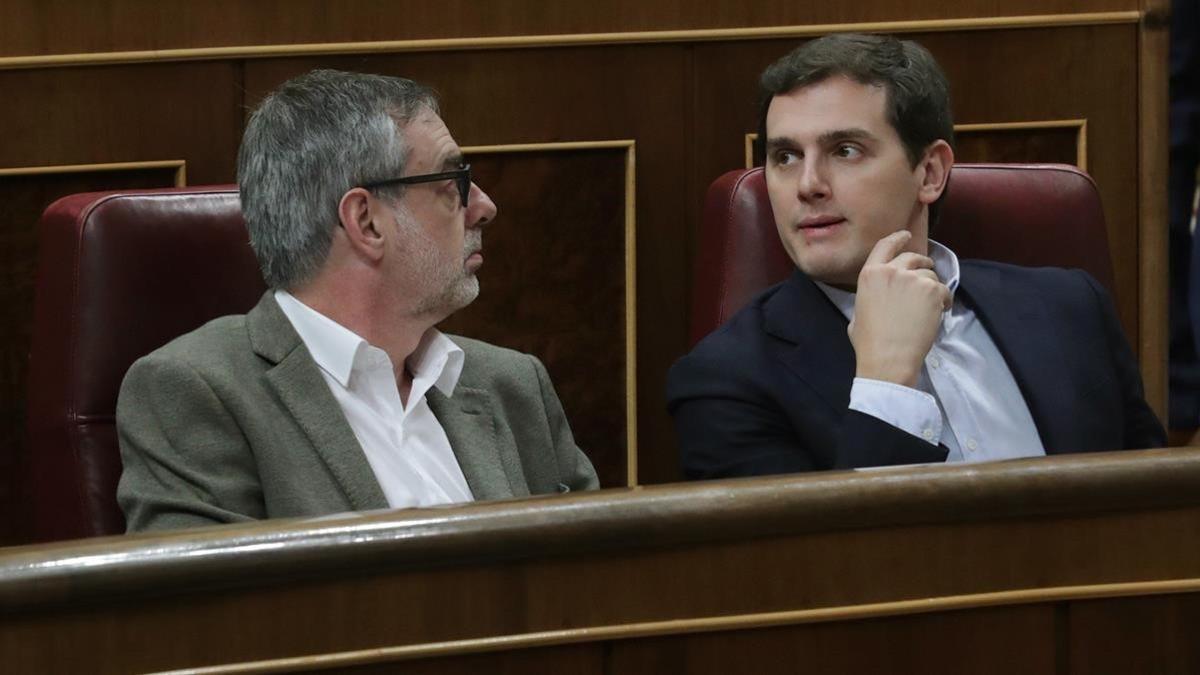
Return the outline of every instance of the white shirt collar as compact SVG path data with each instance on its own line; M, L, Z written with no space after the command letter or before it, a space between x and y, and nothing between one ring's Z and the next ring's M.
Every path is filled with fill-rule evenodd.
M933 261L935 274L946 284L952 295L956 292L960 279L960 267L957 255L949 248L931 239L928 243L929 256ZM837 288L820 281L813 281L848 320L853 319L856 293Z
M463 350L449 338L436 329L430 328L423 336L417 348L409 358L409 367L414 379L413 391L428 389L424 387L418 387L419 383L429 381L447 397L452 395L462 372L465 356Z
M318 365L344 387L349 387L354 371L379 366L369 362L387 355L352 331L306 305L284 290L275 290L274 297ZM414 381L413 390L425 391L429 385L435 386L447 396L452 395L463 370L464 354L462 349L438 330L431 328L423 336L417 348L409 358L407 364ZM376 351L382 353L373 357L371 353Z

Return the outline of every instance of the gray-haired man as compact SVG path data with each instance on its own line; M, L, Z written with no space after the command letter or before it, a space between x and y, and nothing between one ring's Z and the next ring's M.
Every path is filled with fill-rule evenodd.
M238 181L250 238L270 290L247 315L220 318L135 362L123 383L117 415L124 470L117 495L131 531L493 499L598 487L592 465L577 447L544 366L532 356L437 332L433 326L477 297L483 226L496 216L496 205L470 178L469 165L440 117L436 99L429 89L406 79L321 70L287 81L261 104L249 121L239 154Z

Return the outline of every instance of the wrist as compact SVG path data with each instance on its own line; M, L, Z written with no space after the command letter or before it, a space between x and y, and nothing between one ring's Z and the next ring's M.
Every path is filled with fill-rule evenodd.
M891 383L915 389L919 379L920 367L889 361L881 363L874 363L870 361L857 361L855 377Z

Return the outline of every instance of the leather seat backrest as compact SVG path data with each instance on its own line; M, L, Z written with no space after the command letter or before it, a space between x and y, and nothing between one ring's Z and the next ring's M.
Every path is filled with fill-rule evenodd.
M84 537L124 532L124 521L114 498L121 467L114 419L117 396L124 374L135 359L218 316L248 311L265 289L242 219L236 186L200 187L79 194L66 197L48 207L38 225L39 265L37 273L28 398L24 493L30 508L30 535L37 541Z

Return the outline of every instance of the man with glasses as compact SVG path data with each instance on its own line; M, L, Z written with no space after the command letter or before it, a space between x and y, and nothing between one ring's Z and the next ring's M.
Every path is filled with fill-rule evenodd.
M117 495L131 531L485 500L599 487L592 465L577 447L544 366L533 356L438 332L433 326L478 296L483 226L496 216L496 205L471 179L470 167L441 118L433 92L407 79L319 70L288 81L267 97L250 118L238 156L238 183L250 239L270 290L247 315L220 318L135 362L123 384L116 414L124 467Z

